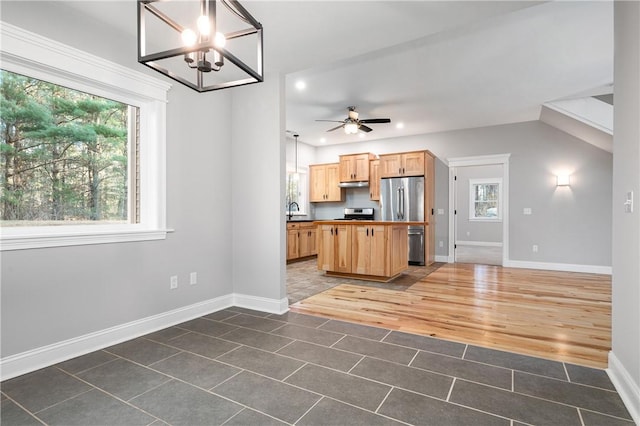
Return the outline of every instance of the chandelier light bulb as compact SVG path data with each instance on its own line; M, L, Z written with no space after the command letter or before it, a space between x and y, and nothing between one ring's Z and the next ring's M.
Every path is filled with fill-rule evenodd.
M209 36L211 31L210 21L208 16L204 15L203 15L199 17L197 21L197 25L199 33L203 36Z
M182 40L185 46L192 46L196 43L197 39L197 37L196 33L192 30L187 28L187 29L183 30L182 35L181 33L182 39Z
M219 32L216 32L214 39L214 43L216 47L220 47L221 48L225 47L226 41L225 35Z

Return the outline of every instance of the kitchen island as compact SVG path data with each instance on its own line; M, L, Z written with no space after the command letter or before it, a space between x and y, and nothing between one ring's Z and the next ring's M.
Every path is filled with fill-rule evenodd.
M408 268L408 225L423 225L423 222L399 222L364 220L327 220L314 222L317 226L317 237L318 269L325 271L326 275L384 282L390 281Z

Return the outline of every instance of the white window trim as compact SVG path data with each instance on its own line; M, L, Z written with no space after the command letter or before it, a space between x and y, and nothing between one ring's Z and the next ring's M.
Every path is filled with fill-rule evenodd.
M308 203L309 195L309 171L308 167L299 166L296 172L295 166L287 164L287 169L286 174L288 179L289 173L297 173L301 176L300 183L301 187L305 194L303 205L299 206L300 211L292 212L292 216L308 216L308 211L307 213L309 202ZM288 215L288 211L289 210L285 209L285 214Z
M476 178L472 179L469 179L469 221L472 222L476 221L479 222L502 222L502 209L503 203L502 190L503 192L502 178ZM495 184L498 183L498 206L497 217L489 218L479 217L475 217L475 193L473 190L474 185L483 184Z
M78 245L154 240L165 239L168 230L166 224L166 113L167 93L171 85L164 81L157 79L4 22L0 22L0 36L2 40L2 50L0 54L3 69L138 107L140 111L140 223L115 225L73 225L21 227L4 227L0 229L0 251Z

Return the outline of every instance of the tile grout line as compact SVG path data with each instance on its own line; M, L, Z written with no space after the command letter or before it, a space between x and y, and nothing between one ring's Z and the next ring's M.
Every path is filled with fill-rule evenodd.
M327 397L325 395L321 395L321 396L314 404L292 423L294 425L296 424L303 418L314 408L323 400Z
M453 388L456 382L457 378L455 377L454 376L449 390L447 395L445 399L445 401L449 403L450 402L450 398L453 390Z
M378 412L384 403L388 398L390 394L395 388L395 386L391 386L389 390L383 399L382 399L380 403L374 411L374 413L378 414Z

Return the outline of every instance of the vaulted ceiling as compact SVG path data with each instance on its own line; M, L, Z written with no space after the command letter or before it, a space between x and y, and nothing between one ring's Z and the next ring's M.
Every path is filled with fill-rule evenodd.
M301 142L317 145L369 140L533 120L539 119L542 105L548 102L575 97L611 93L613 81L613 1L562 1L540 2L510 1L277 1L259 0L241 2L264 26L266 78L273 78L278 72L286 75L286 127L299 133ZM73 1L64 3L133 34L136 28L135 0L118 1ZM341 130L325 132L339 123L316 122L317 119L339 121L347 117L347 106L356 106L362 118L391 118L391 124L371 124L372 132L348 136ZM299 80L307 84L303 91L294 86ZM216 96L213 92L201 96Z

